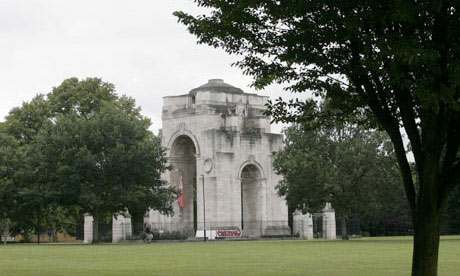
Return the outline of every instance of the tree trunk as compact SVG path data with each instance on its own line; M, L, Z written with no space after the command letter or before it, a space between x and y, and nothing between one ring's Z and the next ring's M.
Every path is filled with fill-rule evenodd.
M292 235L294 234L293 223L293 219L295 210L296 209L288 205L288 225L291 231L290 234Z
M437 276L439 246L440 224L440 216L439 212L430 208L424 208L420 206L417 211L414 227L415 232L414 241L412 267L412 276Z
M133 236L141 236L144 230L144 224L143 226L144 220L144 214L142 213L137 213L137 212L131 214L132 226L132 230Z
M419 171L420 179L420 186L415 208L413 212L414 234L414 241L412 267L412 276L437 276L439 246L440 224L440 213L439 206L441 206L440 202L439 193L438 158L432 154L435 150L429 150L424 160L423 170Z
M52 235L52 242L58 242L57 235L57 231L55 227L53 227L53 229L51 233Z
M95 214L92 214L93 218L93 238L92 243L98 243L99 241L99 217L97 213L93 213Z
M341 234L342 240L349 240L348 234L347 232L346 217L345 215L341 215Z
M30 237L29 230L26 230L23 235L23 241L28 243L29 241L30 243Z

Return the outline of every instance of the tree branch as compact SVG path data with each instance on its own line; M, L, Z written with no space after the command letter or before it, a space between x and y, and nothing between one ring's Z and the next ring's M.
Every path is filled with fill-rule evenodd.
M423 160L421 139L415 119L413 99L409 91L400 90L395 92L396 99L400 112L403 124L411 144L414 156L417 166L421 170L423 170Z
M355 189L358 184L358 183L367 173L371 168L370 166L362 170L361 174L356 177L353 181L351 187L353 189Z
M377 95L368 78L367 74L364 74L364 69L360 63L359 46L357 40L351 40L351 49L352 59L350 62L351 72L349 77L354 84L360 96L365 98L369 104L369 106L377 119L387 132L392 140L403 180L406 195L412 212L415 213L416 201L416 192L412 175L412 171L408 162L401 134L399 130L399 122L390 114L388 109L383 109L383 103L380 102Z

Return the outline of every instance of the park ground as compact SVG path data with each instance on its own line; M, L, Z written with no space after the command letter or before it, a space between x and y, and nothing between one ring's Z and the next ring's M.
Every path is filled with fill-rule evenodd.
M313 241L285 240L263 241L170 243L134 244L105 244L93 245L71 244L14 244L0 245L0 275L160 275L330 275L367 275L410 275L412 241L411 237L389 237L385 238L366 238L353 240L348 242L336 241ZM460 236L446 236L441 238L439 262L439 276L460 275Z

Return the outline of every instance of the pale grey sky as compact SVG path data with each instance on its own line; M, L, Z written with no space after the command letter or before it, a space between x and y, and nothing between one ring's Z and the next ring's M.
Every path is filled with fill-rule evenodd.
M161 126L162 96L183 94L213 78L222 78L228 83L241 88L246 92L262 94L276 98L281 95L285 97L292 97L278 86L273 86L258 92L248 87L252 78L243 75L239 69L229 66L239 58L230 56L222 50L196 44L196 38L187 32L186 27L178 23L172 12L178 10L183 10L195 14L202 13L191 0L138 0L124 1L80 0L76 1L58 0L0 0L0 118L2 122L10 109L32 99L38 93L49 93L54 86L58 86L64 79L72 77L84 78L89 77L99 77L116 85L118 93L132 96L143 110L143 114L152 119L153 124L152 129L156 132ZM273 126L274 132L280 132L281 126Z

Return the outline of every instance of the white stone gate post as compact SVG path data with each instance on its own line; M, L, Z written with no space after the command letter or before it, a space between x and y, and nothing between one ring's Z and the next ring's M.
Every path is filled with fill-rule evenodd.
M92 243L93 239L93 217L89 214L85 214L84 217L84 238L83 242L86 244L88 244Z

